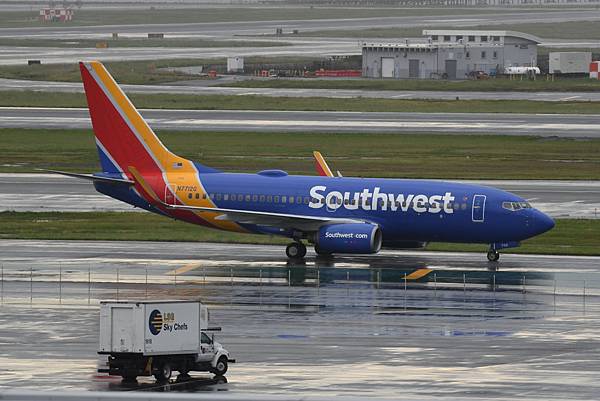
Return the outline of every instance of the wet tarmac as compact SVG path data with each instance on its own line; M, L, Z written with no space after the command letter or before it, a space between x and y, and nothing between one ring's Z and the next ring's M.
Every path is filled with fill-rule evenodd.
M135 211L139 210L129 205L98 193L89 182L53 174L22 174L0 173L0 211L71 211ZM460 182L473 183L501 188L527 199L536 207L555 218L598 218L600 210L600 181L552 181L530 180L498 180L474 181L456 180ZM307 155L307 160L312 157Z
M0 250L2 271L0 317L0 389L33 388L40 390L161 391L225 391L232 394L417 398L593 399L598 393L600 308L600 258L503 255L498 270L491 269L483 254L412 252L389 252L367 257L340 257L319 260L311 252L303 263L287 263L282 247L241 245L172 243L61 241L1 241ZM150 378L141 378L136 385L124 385L120 380L95 373L103 361L96 354L99 299L199 298L211 306L211 321L224 329L217 337L237 359L224 380L204 374L195 375L191 384L156 385Z

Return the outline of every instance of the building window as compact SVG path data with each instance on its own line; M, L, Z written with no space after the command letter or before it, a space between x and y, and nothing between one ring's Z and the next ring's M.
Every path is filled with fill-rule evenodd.
M499 42L500 40L500 36L493 36L493 41L495 42Z
M457 35L456 37L456 41L461 41L463 38L463 36L461 35Z
M468 41L471 42L475 42L475 36L468 36Z
M443 39L445 42L449 42L451 40L451 36L449 35L444 35Z
M431 38L432 41L438 41L438 35L432 35Z
M481 36L480 39L481 42L486 42L488 41L488 37L486 36Z
M481 54L481 58L484 59L486 58L486 51L482 51Z
M497 57L497 51L494 51L493 54L493 58L496 59Z

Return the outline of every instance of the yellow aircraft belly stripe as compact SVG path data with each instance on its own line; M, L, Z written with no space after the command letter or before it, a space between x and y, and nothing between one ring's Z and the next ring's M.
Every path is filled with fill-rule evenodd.
M405 277L408 280L417 280L429 274L429 273L433 270L425 268L421 268L423 269L418 269Z
M170 271L164 274L169 275L180 275L195 269L202 266L201 265L200 263L194 262L196 263L190 263L185 265L181 267Z
M171 187L172 192L177 195L180 201L185 205L191 206L212 207L216 206L209 197L204 188L197 174L192 162L186 160L182 163L182 167L177 170L171 170L166 172L167 180ZM242 232L248 232L233 221L215 219L223 213L199 212L194 213L214 226L227 231ZM177 194L177 184L187 186L193 186L197 188L201 198L196 199L194 192L192 199L187 198L187 193L181 193Z

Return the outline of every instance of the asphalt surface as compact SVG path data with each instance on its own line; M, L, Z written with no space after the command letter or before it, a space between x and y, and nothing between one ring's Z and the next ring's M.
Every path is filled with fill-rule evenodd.
M273 34L277 28L283 28L286 33L295 29L299 31L342 30L348 29L355 30L374 28L395 27L443 26L466 27L478 25L490 25L521 23L546 23L574 21L593 21L600 20L600 11L595 9L577 10L570 9L549 11L545 10L527 12L517 9L462 16L458 15L447 16L436 15L389 17L321 19L309 20L286 20L264 21L167 24L143 24L88 26L56 26L9 28L0 28L0 37L57 37L64 38L97 37L109 35L114 32L126 35L145 35L149 32L161 32L166 35L189 36L228 37L243 35L258 35Z
M411 91L377 90L314 89L247 88L233 87L219 87L214 85L225 82L229 83L245 79L245 77L226 77L215 81L200 80L186 81L162 85L120 85L126 93L158 93L205 95L234 95L239 96L256 95L274 97L296 97L359 98L404 99L427 99L454 100L458 98L464 100L526 100L554 102L559 101L600 101L600 92L498 92L458 91ZM82 83L68 82L37 81L4 79L0 77L0 90L28 90L50 92L83 93L83 87Z
M378 255L317 260L310 251L304 263L287 263L282 247L239 245L178 243L56 241L0 241L2 276L0 312L0 389L132 391L226 391L229 395L336 396L405 399L593 399L600 389L598 382L600 287L598 258L502 255L499 271L490 270L483 254L411 252L384 252ZM157 385L148 377L131 386L95 372L105 361L95 354L98 340L98 299L195 299L199 297L211 307L211 324L224 328L216 337L238 361L230 367L226 380L214 380L210 375L196 374L190 384ZM419 271L420 279L404 279Z
M357 132L398 133L431 132L449 134L466 134L512 135L516 136L531 135L546 137L579 138L600 138L600 115L538 114L492 113L431 113L347 112L292 111L181 110L145 109L140 111L151 126L156 129L214 131L230 131L323 132ZM92 128L87 108L44 108L0 107L0 128Z
M0 211L39 211L138 211L131 206L98 193L89 182L52 174L20 174L0 173ZM600 181L521 181L517 180L479 181L455 180L461 182L466 182L497 187L514 193L530 201L534 206L556 218L598 218L600 214Z

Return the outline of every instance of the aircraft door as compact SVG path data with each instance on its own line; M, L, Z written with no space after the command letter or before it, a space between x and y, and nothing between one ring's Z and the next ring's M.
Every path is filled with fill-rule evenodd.
M474 195L473 199L472 208L472 222L484 222L485 215L485 211L486 195Z
M176 190L169 185L165 185L165 190L164 199L166 204L172 205L176 204L174 194Z

